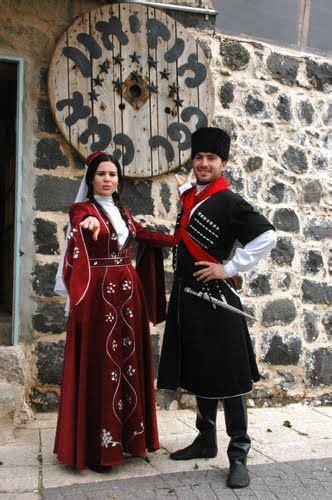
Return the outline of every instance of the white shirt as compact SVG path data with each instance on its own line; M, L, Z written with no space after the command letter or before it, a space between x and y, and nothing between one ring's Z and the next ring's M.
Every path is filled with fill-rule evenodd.
M95 194L94 197L96 200L102 207L109 217L116 232L117 233L119 250L121 250L123 246L129 235L129 231L125 222L123 219L117 206L116 206L112 196L104 196Z
M254 267L260 259L264 257L270 250L276 246L276 235L274 230L268 230L259 235L248 243L242 248L237 248L232 258L226 262L223 263L225 271L230 277L235 275L240 272L247 271ZM188 189L192 187L191 183L186 183L179 187L180 196ZM197 185L196 188L198 194L205 189L208 185ZM190 218L198 207L204 200L203 201L195 205L191 211Z

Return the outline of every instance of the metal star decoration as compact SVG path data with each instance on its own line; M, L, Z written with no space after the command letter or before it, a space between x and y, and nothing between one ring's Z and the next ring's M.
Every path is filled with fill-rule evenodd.
M93 78L94 84L96 86L102 86L100 87L104 86L102 84L104 81L103 77L102 79L98 74L96 78Z
M161 79L165 79L169 80L169 76L171 73L165 68L164 70L159 72L161 76Z
M92 91L87 93L90 95L90 99L91 101L95 101L98 102L98 98L100 94L97 94L95 90L96 89L92 89Z
M125 59L121 57L121 54L116 55L118 56L113 56L114 64L119 64L121 65L124 60Z
M141 57L135 50L134 53L130 55L131 60L132 58L132 63L136 62L139 63L139 60Z
M114 85L115 86L120 89L122 88L123 83L121 79L120 78L116 78L118 79L112 81L112 82Z
M110 66L110 63L106 60L101 64L99 64L100 69L101 73L108 73L108 70Z
M151 93L156 93L157 95L158 91L158 86L156 86L152 81L152 83L148 85L148 88Z
M169 85L169 89L170 88L172 93L174 93L178 94L179 89L179 85L178 87L174 81L172 85Z
M133 78L136 82L139 82L140 77L141 77L140 73L136 70L132 72L131 73L131 74Z
M158 61L153 59L153 57L151 56L149 56L147 62L149 66L149 68L152 68L157 69L157 67Z
M179 98L180 97L176 97L178 98L173 100L175 103L177 107L182 107L182 102L183 104L184 100Z

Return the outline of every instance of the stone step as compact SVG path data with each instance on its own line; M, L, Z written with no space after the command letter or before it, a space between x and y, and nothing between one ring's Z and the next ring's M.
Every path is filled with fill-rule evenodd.
M11 384L4 382L0 382L0 443L6 442L12 438L14 429L14 417L16 405L15 394L14 388Z

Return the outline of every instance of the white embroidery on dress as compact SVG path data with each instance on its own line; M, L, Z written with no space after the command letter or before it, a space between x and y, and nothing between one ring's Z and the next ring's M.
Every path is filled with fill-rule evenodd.
M118 345L115 339L114 341L113 339L112 344L112 348L114 352L117 348L118 346Z
M130 346L132 344L132 340L128 337L125 337L123 340L123 346L126 347Z
M126 313L129 318L133 318L134 315L132 309L128 307L126 310Z
M109 313L105 315L105 318L106 322L113 322L115 318L113 314L111 313Z
M79 254L79 249L78 247L74 247L73 256L74 259L78 258Z
M122 283L122 290L130 290L132 286L132 282L129 280L124 280Z
M108 286L107 287L107 293L113 293L115 292L116 284L111 282L110 282Z
M117 236L114 232L111 237L111 240L117 240Z
M136 371L137 370L133 367L131 366L133 365L129 365L127 369L127 374L132 377L133 375Z
M123 409L123 402L121 398L118 402L118 407L121 412Z
M102 429L101 434L101 446L107 448L111 443L113 447L120 443L113 440L113 438L110 432L105 429Z
M125 396L126 400L127 403L126 403L128 406L132 404L132 396L131 396L128 394Z
M113 381L117 381L118 379L118 374L114 371L112 371L111 374L111 380Z

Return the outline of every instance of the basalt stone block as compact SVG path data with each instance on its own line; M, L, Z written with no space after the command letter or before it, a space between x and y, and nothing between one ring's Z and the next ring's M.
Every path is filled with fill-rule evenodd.
M60 166L67 166L69 165L67 157L63 154L60 147L60 143L55 139L46 138L42 138L37 145L36 154L36 158L35 167L39 168L48 169L54 169Z
M236 141L238 136L237 129L237 127L233 119L231 117L219 115L215 117L213 122L213 126L221 128L227 132L230 136L232 140L232 141Z
M320 318L318 310L304 310L301 317L303 332L304 339L308 342L313 342L318 338L319 334L319 324Z
M291 372L287 372L277 371L277 372L280 377L281 378L277 379L277 383L281 388L283 390L287 390L292 389L295 385L295 378L293 374Z
M85 161L82 157L77 151L72 148L72 155L75 168L82 170L86 169L85 168Z
M37 106L37 113L38 127L40 131L50 133L55 133L57 129L49 106L48 100L39 99Z
M310 125L313 121L314 117L314 109L310 101L306 100L304 101L299 102L297 107L299 118L302 123L306 125Z
M271 287L270 276L266 274L259 274L255 271L248 272L249 283L248 296L261 296L266 295L271 293Z
M322 63L321 64L311 59L306 59L306 71L308 79L311 85L317 90L322 91L327 90L328 86L332 84L332 65L326 62Z
M277 86L273 85L267 84L264 89L267 94L272 94L276 93L279 89Z
M56 391L51 391L43 392L36 389L33 389L30 396L32 407L38 412L52 412L57 411L59 403L59 395Z
M62 304L51 302L43 302L38 304L36 313L33 317L32 321L32 325L34 329L40 332L50 334L60 334L66 330L66 319L64 311L64 304Z
M163 182L161 185L161 188L160 193L162 202L166 212L169 213L171 206L171 191L169 186L167 183Z
M332 286L326 283L316 282L304 279L302 283L302 288L303 298L304 302L317 303L331 304L332 300Z
M322 321L323 326L324 326L327 337L330 339L332 338L332 311L329 311L324 314Z
M295 200L296 194L294 190L288 186L281 182L273 182L269 187L266 193L264 198L267 201L274 203L286 203L291 200Z
M47 81L48 75L48 68L41 68L39 72L38 82L38 86L40 94L42 94L46 96L48 95Z
M300 228L299 223L299 219L294 210L286 208L277 209L274 215L273 222L274 225L277 230L293 233L298 233Z
M278 277L277 281L277 285L279 289L283 291L287 291L290 287L292 280L290 273L284 273Z
M125 206L129 206L131 211L134 216L139 214L146 215L153 215L154 205L151 192L152 186L152 181L135 181L127 179L124 185L122 196L123 201Z
M244 106L247 114L252 117L264 117L265 115L265 104L263 100L258 97L258 94L249 94L246 99Z
M291 100L288 96L284 95L279 95L278 99L277 100L274 105L276 110L277 116L278 119L284 121L290 121L292 118L291 104Z
M303 198L304 202L309 204L313 204L313 203L318 205L321 199L322 195L322 186L319 180L314 180L307 183L303 186Z
M245 166L246 171L251 172L261 168L263 164L263 160L261 157L257 156L253 157L249 157Z
M225 176L228 180L233 191L237 193L241 193L243 191L244 187L243 177L242 170L236 167L232 167L225 172Z
M294 365L298 364L300 358L302 345L301 338L292 332L264 332L262 336L261 349L261 360L272 365Z
M250 54L248 50L240 43L236 41L224 41L220 43L220 53L223 57L223 62L229 69L234 70L240 70L244 69L247 65L250 58Z
M228 109L230 108L230 104L233 102L234 98L234 86L232 83L228 82L219 88L219 99L221 103L223 108Z
M306 224L304 228L304 234L307 239L311 239L319 241L326 239L330 239L332 236L332 225L329 219L311 218Z
M36 210L45 211L68 212L70 207L74 200L81 181L80 179L74 180L65 178L61 178L45 175L37 176L35 191L36 206Z
M38 380L44 384L60 385L62 374L64 353L65 341L61 340L58 342L38 342L35 347L35 355L37 360Z
M57 225L53 222L38 218L35 221L35 231L34 236L36 247L37 253L48 255L59 254L59 244L57 238Z
M291 323L295 320L296 316L296 309L294 301L285 297L284 299L278 299L264 304L262 311L262 324L265 326L282 325L286 325Z
M318 273L322 269L324 265L322 256L321 252L314 250L310 250L306 252L305 252L302 257L302 267L303 273L307 275L309 274L314 275Z
M182 393L183 392L179 389L176 391L172 391L168 390L158 389L156 393L156 402L159 408L163 410L168 410L173 407L175 403L176 408L178 407L178 403L181 397Z
M256 174L249 176L247 179L247 193L249 197L253 199L257 199L257 197L260 192L261 187L262 183L262 179L261 175L257 174Z
M302 173L308 170L308 163L307 158L305 153L302 149L293 146L289 146L287 150L283 153L282 158L288 168L296 173Z
M242 302L243 310L246 313L254 317L256 317L256 308L254 304L252 303L246 302ZM255 320L254 319L246 318L246 319L248 326L252 326L255 324Z
M159 346L159 335L155 334L156 335L151 335L152 353L153 363L154 377L156 378L158 374L159 360L159 351L160 353Z
M293 85L296 81L297 76L299 67L299 61L292 57L276 53L272 53L267 60L267 69L271 74L273 78L281 82L289 85Z
M36 264L33 275L34 276L33 281L33 289L36 294L43 296L47 296L51 297L56 295L53 290L54 286L56 273L58 268L58 263L52 263L48 264L40 265L42 264Z
M166 293L170 293L172 289L174 276L174 273L169 271L165 271L165 283Z
M327 347L325 348L320 348L312 352L308 352L306 358L306 382L312 386L317 387L323 385L330 385L332 382L332 347Z
M312 159L312 163L315 169L324 171L328 170L329 164L329 159L328 155L320 151L318 151L313 154Z

